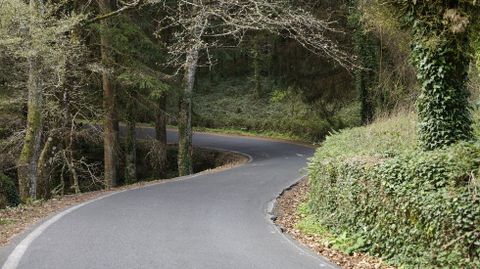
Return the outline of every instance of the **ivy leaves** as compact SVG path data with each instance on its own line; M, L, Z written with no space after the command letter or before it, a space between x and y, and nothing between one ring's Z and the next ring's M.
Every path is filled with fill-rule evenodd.
M465 49L468 44L464 40L444 38L440 38L436 40L436 44L432 45L429 41L422 38L417 38L413 46L412 53L413 60L417 69L417 75L421 85L421 94L417 100L417 105L420 123L419 126L419 138L424 149L430 150L450 145L458 141L471 139L473 135L471 109L468 99L470 94L466 85L470 60L466 53L458 53L459 47Z
M419 137L422 147L427 150L431 150L444 147L463 140L471 140L473 135L472 126L471 107L468 99L470 94L466 86L470 61L469 52L469 34L467 29L470 25L469 14L470 9L458 1L449 2L441 1L434 1L434 3L403 3L409 7L404 15L409 18L413 36L412 52L411 58L417 70L417 76L421 86L421 93L417 101L417 106L419 117Z
M346 156L339 156L328 159L317 159L325 149L320 148L309 168L311 190L309 206L321 224L341 237L346 235L350 238L361 238L364 243L362 248L375 255L382 256L389 261L408 268L477 268L480 264L480 198L477 187L472 181L472 175L476 175L480 158L480 144L463 142L444 149L429 151L406 151L394 157L372 166L359 160L353 162Z

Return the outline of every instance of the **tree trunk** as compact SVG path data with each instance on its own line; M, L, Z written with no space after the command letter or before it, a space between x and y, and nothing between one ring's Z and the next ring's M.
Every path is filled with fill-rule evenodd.
M136 109L137 103L135 94L132 94L128 101L127 110L127 131L125 145L125 183L130 184L137 182L136 158L136 123Z
M38 55L31 55L28 61L29 65L29 71L27 87L28 89L28 98L27 105L28 109L27 120L27 124L23 147L18 162L18 169L19 189L20 197L23 202L26 202L29 198L36 199L36 195L38 175L38 159L40 155L42 138L43 121L42 117L43 99L43 92L40 77L40 66ZM37 4L40 11L43 11L43 2L39 0L38 5L35 0L30 0L30 8L35 15L37 7Z
M53 141L53 137L49 136L46 141L41 152L38 162L38 168L37 166L38 174L38 180L36 193L38 198L47 199L50 197L50 183L49 179L50 177L49 173L51 170L51 166L48 159L52 156L52 152L54 144Z
M422 147L427 150L432 150L453 144L459 141L473 139L471 108L468 100L470 95L467 85L470 61L469 50L469 26L469 19L463 15L468 9L463 10L460 1L445 1L440 4L420 3L416 5L412 4L414 8L415 22L413 26L414 37L412 53L413 61L417 69L417 76L422 87L417 103L419 118L419 138ZM452 13L456 20L464 20L465 23L459 26L457 22L448 21L448 13Z
M71 175L72 183L71 181L70 187L77 195L81 192L80 188L78 175L75 166L73 150L74 149L75 129L75 120L76 114L71 121L70 125L70 129L68 137L68 143L65 148L64 153L65 162L67 163L68 168Z
M178 122L179 134L178 164L179 175L181 176L188 175L193 173L192 154L193 156L192 133L192 95L194 87L199 55L199 52L197 48L192 48L189 52L186 58L185 69L185 73L183 81L183 91L180 98L180 105Z
M166 127L167 125L166 108L167 94L164 92L158 101L158 104L156 114L155 128L156 132L156 138L158 145L158 164L157 170L158 168L158 174L161 178L166 176L167 154L167 131Z
M63 82L62 111L62 133L61 144L64 157L63 167L69 167L66 181L63 173L66 169L62 169L62 187L63 185L62 195L65 191L69 192L73 189L76 193L80 193L78 178L75 168L70 166L70 164L74 165L74 154L75 146L74 142L75 138L75 119L77 114L73 115L73 110L71 93L74 92L79 78L75 73L75 71L78 67L78 57L69 54L65 55L65 76ZM70 44L73 46L80 46L81 42L81 26L77 25L70 31ZM81 5L79 4L79 0L73 0L71 6L73 12L81 12Z
M80 193L79 182L78 175L75 168L75 165L72 158L68 156L67 157L67 153L64 149L62 152L64 160L72 177L73 181L72 185L71 183L71 187L75 192L76 194Z
M262 87L261 68L261 58L260 60L261 55L260 48L259 44L260 42L258 37L256 37L254 41L254 46L252 51L253 53L253 59L254 79L254 84L255 94L257 98L261 98L263 95Z
M64 134L63 141L63 148L66 149L70 143L70 135L66 135L71 131L72 124L71 115L70 96L69 89L70 91L68 82L72 82L67 75L67 82L64 86L63 99L63 107L62 126L62 130ZM73 184L73 179L70 174L68 174L66 183L69 184L64 184L64 188L68 191ZM69 59L67 59L67 72L70 70ZM65 164L67 163L66 158L64 158Z
M430 150L450 145L462 140L468 140L472 138L473 134L471 108L468 100L470 95L467 86L468 77L469 59L465 52L468 47L468 40L465 33L465 38L457 38L446 41L433 50L428 44L423 44L417 43L415 53L418 58L416 64L418 72L418 76L422 86L421 94L417 100L417 104L420 124L419 127L419 136L421 144L425 149ZM460 47L464 49L463 53L456 51ZM438 59L444 59L444 66Z
M378 79L377 71L378 63L377 50L381 49L377 43L375 38L372 34L365 31L365 27L362 21L359 6L359 1L354 0L349 2L350 18L350 22L353 33L353 40L355 53L358 57L360 66L362 67L355 70L355 86L360 103L360 112L361 122L365 125L370 123L373 119L375 111L372 90Z
M359 96L360 104L361 121L364 125L369 124L373 120L374 114L373 93L372 89L377 81L376 67L377 67L376 51L375 42L372 36L363 33L363 28L358 28L357 30L356 46L357 54L363 69L356 70L355 78L356 88Z
M117 163L118 141L118 135L116 125L117 120L116 105L116 92L112 84L111 78L112 60L109 52L110 42L108 35L104 32L107 31L109 25L106 19L102 21L101 46L101 52L102 64L104 69L102 75L103 94L104 120L104 181L106 187L109 188L117 185ZM102 14L106 14L111 12L110 0L98 0L99 7Z

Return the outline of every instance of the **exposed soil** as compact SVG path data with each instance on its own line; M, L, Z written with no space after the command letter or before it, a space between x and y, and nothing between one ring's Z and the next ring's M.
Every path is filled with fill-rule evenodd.
M348 255L333 249L325 245L325 239L320 236L305 234L297 228L297 224L302 220L298 212L298 208L302 203L306 201L309 188L307 179L304 179L284 192L278 199L274 211L276 218L275 223L280 227L282 231L288 234L331 262L345 269L393 269L395 268L384 264L377 258L369 256L365 254L359 253L352 255Z
M68 195L60 197L56 197L46 201L37 201L31 204L10 208L0 209L0 246L5 246L15 236L23 232L36 222L72 206L115 192L129 189L133 189L145 186L158 184L174 180L176 179L160 179L160 180L140 182L135 184L120 187L107 190L103 190L84 193L76 195ZM206 170L199 173L212 173L235 167L245 163L250 159L240 154L202 149L201 151L205 154L215 155L214 164L219 166L215 168Z

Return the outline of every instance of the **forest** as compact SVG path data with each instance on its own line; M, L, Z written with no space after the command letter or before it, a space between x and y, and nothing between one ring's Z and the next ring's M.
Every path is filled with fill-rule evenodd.
M87 193L115 190L129 185L187 176L223 165L238 157L217 149L197 147L194 138L197 133L288 141L316 148L306 165L307 178L304 197L294 210L296 232L318 239L317 243L343 257L367 256L381 263L380 267L345 262L346 258L330 258L332 262L343 268L480 268L480 20L480 3L474 0L96 0L0 0L0 228L15 227L15 219L8 212L39 206L48 201ZM168 139L173 131L179 140L173 143ZM152 137L143 137L151 129Z

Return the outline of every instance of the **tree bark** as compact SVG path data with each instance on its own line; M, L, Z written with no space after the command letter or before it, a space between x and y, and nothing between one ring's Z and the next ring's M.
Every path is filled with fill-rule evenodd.
M70 172L72 181L70 185L76 194L78 194L81 192L80 188L78 175L75 166L73 150L74 150L75 128L75 123L74 125L76 114L71 121L70 125L70 129L68 137L68 143L65 148L64 153L65 161L67 164L69 171Z
M193 156L192 133L192 95L195 83L195 79L199 56L199 50L196 48L192 48L188 53L186 58L184 79L183 80L183 91L180 98L180 105L178 122L179 134L178 164L179 175L181 176L188 175L193 173L192 154Z
M27 124L23 147L18 162L18 169L19 189L20 197L23 202L26 202L29 198L36 199L36 195L38 175L38 159L40 155L42 139L43 120L42 116L43 100L43 92L40 77L40 66L38 55L33 55L28 59L29 71L27 87L28 91L28 98L27 105L28 109L27 116ZM43 11L43 1L30 0L30 8L34 14L38 9Z
M156 136L156 140L158 144L158 168L157 166L159 176L162 177L166 176L167 152L167 125L166 108L167 94L163 92L163 94L158 101L158 105L157 107L155 124Z
M109 188L117 185L117 161L118 141L118 137L116 125L117 119L116 104L116 92L112 84L111 71L112 65L112 61L109 50L110 44L109 36L105 32L109 25L107 21L103 19L102 23L101 44L101 54L102 64L104 69L102 75L103 94L104 120L104 182L106 187ZM97 0L101 14L107 14L111 12L110 0Z
M136 155L136 112L136 107L137 103L135 94L132 94L128 101L127 112L127 131L125 145L125 183L130 184L137 182Z
M252 49L253 54L253 58L254 78L254 84L255 93L257 98L261 98L263 95L262 87L261 68L261 58L260 60L261 55L260 48L260 42L258 37L255 37L253 51Z
M36 193L38 198L46 199L50 198L50 183L49 179L50 177L49 173L51 170L51 164L49 163L49 159L52 155L52 152L54 144L53 140L53 136L50 135L47 139L44 145L39 158L37 170L38 170L38 181Z

